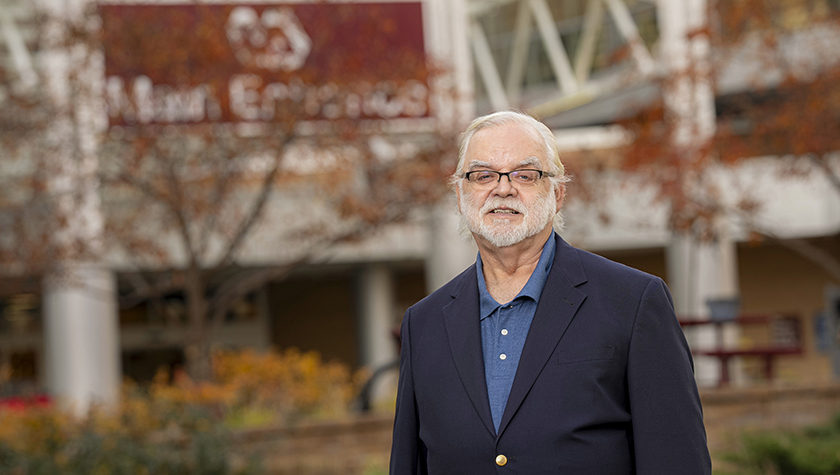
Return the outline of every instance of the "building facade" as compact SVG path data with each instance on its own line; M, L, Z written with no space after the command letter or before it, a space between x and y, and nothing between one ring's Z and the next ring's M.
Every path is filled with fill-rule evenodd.
M657 184L622 164L624 149L635 140L626 122L659 103L674 127L661 149L696 155L730 117L726 115L736 101L779 89L785 75L761 63L761 52L752 49L749 35L726 46L715 39L742 2L713 2L709 0L425 0L382 4L414 4L420 10L424 47L429 57L442 58L451 66L450 79L459 95L453 106L463 118L516 106L541 118L554 130L573 176L565 209L567 228L561 234L570 243L664 278L673 292L678 317L688 322L709 320L708 300L736 300L741 314L754 316L754 323L688 324L685 331L696 354L698 382L705 387L719 385L724 374L721 355L704 356L703 352L798 347L802 353L772 355L774 381L797 383L830 381L834 373L829 355L832 337L822 316L826 285L837 280L819 260L840 260L840 194L828 175L811 172L791 177L788 149L705 170L695 186L714 182L721 209L749 199L761 204L744 215L722 212L714 218L712 238L673 225L673 202L663 198ZM296 347L356 366L387 367L397 358L398 346L394 333L405 309L475 261L475 246L459 236L452 198L413 211L409 220L376 230L360 241L331 246L283 276L237 299L211 337L218 347ZM85 400L86 389L60 385L50 369L79 351L48 349L70 336L56 333L55 321L74 301L72 296L55 299L56 290L10 271L4 273L3 317L0 323L0 366L6 368L4 387L10 392L44 388ZM186 306L183 291L163 292L117 312L107 306L87 311L108 313L116 326L85 344L119 348L103 351L119 360L120 375L148 381L160 365L184 365ZM776 23L790 24L779 37L779 48L791 62L806 61L817 72L835 67L840 44L837 1L779 2ZM286 264L288 247L279 237L288 204L318 198L294 188L275 190L265 210L265 218L238 256L236 266L257 270ZM0 4L3 65L26 81L48 49L35 49L34 11L28 2L4 0ZM726 364L731 384L767 383L766 356L745 353L733 356ZM106 280L112 279L115 293L128 293L137 270L120 255L104 258ZM410 123L387 138L393 146L422 132ZM829 46L819 55L804 43L808 38ZM115 384L115 380L82 382L90 386ZM46 3L43 8L65 9L64 2ZM133 5L130 1L113 0L103 5ZM114 204L105 196L99 205L106 210ZM76 325L90 315L79 315L67 324ZM264 11L286 5L267 1ZM388 400L387 381L379 395ZM826 159L836 173L837 159ZM153 267L139 272L166 272Z

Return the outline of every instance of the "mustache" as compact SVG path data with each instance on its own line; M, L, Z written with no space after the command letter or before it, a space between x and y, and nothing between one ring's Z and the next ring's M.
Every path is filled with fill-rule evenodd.
M500 198L496 197L487 201L481 209L481 214L485 214L497 208L508 208L524 215L527 211L526 207L518 200L509 198Z

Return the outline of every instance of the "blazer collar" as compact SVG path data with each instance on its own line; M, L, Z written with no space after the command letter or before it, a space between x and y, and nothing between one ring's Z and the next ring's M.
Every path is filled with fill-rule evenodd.
M520 405L553 352L586 295L576 287L587 281L586 276L576 249L569 245L555 233L556 245L555 259L541 295L531 328L527 337L517 372L499 429L500 435ZM457 370L472 404L490 433L496 435L492 419L486 385L480 331L478 285L475 266L470 266L454 283L451 293L453 300L443 308L444 319L451 352Z
M554 265L552 271L556 269L565 275L569 283L576 287L588 281L587 277L580 259L579 250L568 244L555 231L554 237L556 241L556 249Z
M555 233L557 248L554 263L546 281L533 321L526 340L498 433L500 436L520 406L561 340L565 332L587 295L577 287L588 281L577 250L568 244Z

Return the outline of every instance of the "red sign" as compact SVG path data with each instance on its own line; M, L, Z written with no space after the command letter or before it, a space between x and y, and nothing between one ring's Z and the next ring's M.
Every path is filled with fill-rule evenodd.
M293 117L304 120L417 117L428 116L428 87L420 1L392 3L221 4L106 4L99 6L103 25L108 109L111 125L159 124L217 122L263 122Z

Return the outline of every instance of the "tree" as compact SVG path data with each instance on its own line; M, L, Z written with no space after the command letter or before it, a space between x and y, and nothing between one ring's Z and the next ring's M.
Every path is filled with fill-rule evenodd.
M810 0L785 4L781 2L757 5L752 2L743 2L731 9L721 27L722 32L730 32L721 40L758 42L767 70L777 76L775 85L756 79L756 91L750 95L736 95L721 112L722 120L714 148L723 161L731 162L742 157L772 155L787 157L789 165L784 172L791 175L816 174L824 177L836 193L840 196L840 178L833 158L840 149L840 96L836 90L840 80L840 64L836 54L840 29L840 14L835 3L832 10L829 3ZM840 262L829 253L803 239L780 240L748 220L758 237L779 242L822 268L836 281L840 283ZM747 210L754 204L746 203Z
M690 32L688 37L709 36L714 51L709 70L695 62L680 74L666 74L656 80L664 91L685 75L692 81L735 74L746 75L746 86L734 91L724 91L716 84L716 132L705 137L698 129L689 131L695 144L690 150L675 145L673 138L680 124L661 99L620 123L632 138L616 157L606 159L598 153L572 162L582 188L577 192L584 200L599 207L597 190L586 185L599 186L598 176L602 170L616 168L643 177L640 182L655 189L657 200L668 205L668 227L677 232L687 232L707 241L717 239L720 219L727 215L744 224L755 240L770 239L786 247L818 265L836 280L840 282L840 260L804 239L779 239L752 218L762 204L751 197L748 189L735 203L731 202L713 172L737 164L742 159L769 155L783 157L788 166L784 167L784 175L818 174L824 176L840 196L840 177L834 158L840 147L840 99L837 88L840 83L840 63L837 52L840 17L836 3L818 0L772 1L759 0L709 1L709 24ZM612 217L602 208L602 220L609 221Z
M124 269L128 288L119 298L124 308L167 293L183 291L186 307L186 355L189 374L200 380L209 377L210 334L222 323L233 302L270 281L277 280L333 244L360 239L382 226L408 219L414 207L438 200L456 152L454 129L436 119L431 88L445 72L428 64L422 50L422 35L411 29L411 6L306 4L294 7L236 7L232 5L195 4L174 6L104 5L87 21L102 21L96 35L77 39L96 44L90 51L104 53L108 124L98 139L106 242L110 256ZM255 233L272 231L273 244L286 250L260 266L240 264L239 259ZM9 115L44 124L50 120L51 101L35 94L9 97L23 113ZM40 198L36 172L28 182L14 179L31 197L16 204L18 221L28 221L27 214ZM14 137L20 148L43 149L43 140L34 134ZM44 236L54 230L47 220L38 220L28 226ZM8 238L9 250L23 242L37 242L21 233ZM49 266L53 260L47 254L34 272ZM402 122L409 125L399 134L400 145L392 142ZM4 135L14 135L14 127L3 125ZM267 221L269 209L282 216ZM21 262L34 262L19 253L14 257Z
M96 177L85 171L85 153L78 137L79 128L87 125L87 118L81 118L74 104L63 100L54 94L56 81L48 64L33 61L25 50L25 59L19 58L0 64L0 189L0 226L4 231L0 236L0 267L3 277L14 276L18 283L6 292L38 290L38 277L59 262L69 260L86 260L94 254L96 243L83 239L84 233L74 232L74 223L69 220L64 212L68 208L81 208L79 204L89 198L88 188L99 185L88 180ZM34 16L36 34L31 49L44 53L56 50L84 52L83 48L90 43L90 25L84 21L59 21L42 12L37 12ZM95 58L85 54L67 72L74 80L67 83L67 95L92 97L94 85L83 76ZM65 140L72 133L72 140Z

